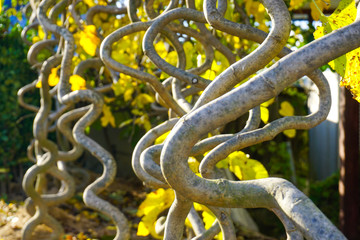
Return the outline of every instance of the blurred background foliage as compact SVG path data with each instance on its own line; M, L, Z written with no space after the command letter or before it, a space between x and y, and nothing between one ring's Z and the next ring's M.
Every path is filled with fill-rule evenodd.
M18 105L17 100L17 90L21 87L37 78L37 73L31 69L27 61L27 57L28 46L25 45L20 37L22 28L19 22L16 22L12 16L8 16L9 13L3 12L0 15L0 108L0 169L1 197L5 198L11 189L11 182L15 182L20 183L26 168L30 165L26 156L26 149L32 138L32 124L35 114L30 113ZM38 103L40 98L36 91L32 95L27 97L27 101L34 104Z

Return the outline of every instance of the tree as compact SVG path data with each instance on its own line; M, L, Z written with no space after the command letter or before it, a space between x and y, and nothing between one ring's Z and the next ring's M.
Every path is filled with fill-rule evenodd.
M256 166L255 177L262 165L250 159L239 150L252 145L270 140L283 131L312 128L325 119L330 107L330 92L325 78L318 68L335 59L330 65L344 76L344 83L358 99L356 76L359 57L358 50L351 51L359 47L360 24L355 18L357 9L354 1L344 0L331 17L319 16L324 25L314 34L318 39L293 52L285 47L291 30L291 18L287 7L282 0L244 1L221 1L211 0L199 1L172 1L167 4L155 1L128 1L126 7L121 7L122 2L64 1L45 0L40 2L30 0L30 23L23 33L24 40L33 44L29 51L28 58L31 64L38 69L40 78L21 90L20 97L29 89L39 87L41 95L41 107L26 106L37 113L34 123L34 144L28 149L35 163L24 176L23 187L28 196L27 209L33 216L23 228L23 239L29 239L36 226L43 223L53 228L52 237L57 240L63 229L48 212L48 207L59 203L72 196L75 188L73 179L66 170L65 162L75 161L85 148L100 160L104 168L103 175L85 189L83 198L86 205L103 213L113 220L118 230L115 239L129 239L130 233L126 218L118 209L97 195L114 180L116 165L112 155L85 134L87 128L102 114L101 124L117 125L112 109L116 106L132 106L132 118L121 122L123 126L132 122L149 130L138 143L133 154L133 168L138 177L151 188L172 188L175 192L174 200L167 215L164 234L164 239L180 239L183 235L183 226L188 215L197 239L210 239L221 230L224 239L236 239L235 231L230 214L230 208L267 208L274 212L282 222L290 239L346 239L305 195L288 181L278 178L266 178L250 180L244 176L251 170L240 172L241 164ZM320 93L319 111L307 116L292 116L286 113L278 119L259 127L261 119L266 122L260 106L278 95L297 80L306 75L315 83ZM216 216L217 223L206 230L192 208L194 202L204 205ZM241 131L234 134L222 134L223 126L246 114L249 110L249 120ZM43 182L46 172L62 181L63 186L57 194L46 194ZM223 178L216 165L226 157L231 170L244 181L234 181ZM168 112L169 120L151 129L151 112L149 104L160 113ZM65 143L58 145L47 136L50 130L57 131ZM311 5L315 16L326 7L315 1ZM153 145L154 141L169 131L164 143ZM295 9L305 2L290 1L290 8ZM28 34L31 28L37 28L38 36L32 37ZM66 142L72 143L72 150L67 146ZM266 24L269 18L272 24Z
M1 55L0 62L1 102L6 104L1 104L0 111L1 111L0 124L2 127L0 141L0 160L1 198L7 198L8 191L14 191L11 188L11 182L21 182L24 171L26 156L26 148L32 136L31 129L34 114L30 114L19 106L17 102L17 91L20 87L28 82L28 78L36 78L36 72L31 69L26 59L27 47L20 38L21 30L20 25L15 25L11 23L11 19L8 19L2 12L0 15L0 49ZM39 101L39 98L32 97L25 100L35 103Z

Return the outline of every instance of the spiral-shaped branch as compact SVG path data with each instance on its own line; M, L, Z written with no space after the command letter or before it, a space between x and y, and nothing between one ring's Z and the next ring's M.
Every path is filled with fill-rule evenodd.
M129 0L125 7L118 7L112 2L105 6L100 5L88 6L82 1L31 0L28 8L32 10L30 24L23 30L22 37L30 47L27 60L39 73L39 79L21 88L18 93L19 102L24 108L37 113L34 123L34 140L28 149L28 156L36 163L25 173L23 185L28 197L27 208L32 217L23 228L23 239L29 239L36 226L43 223L52 228L51 238L58 239L64 231L57 221L49 215L47 208L68 199L75 191L73 178L66 171L65 163L76 161L85 149L98 159L103 167L103 174L84 189L83 197L86 205L110 217L117 228L115 239L130 239L130 231L126 218L120 210L98 196L115 179L116 165L113 155L85 134L85 130L102 114L104 107L104 96L114 96L111 91L124 75L135 79L145 86L141 91L149 91L157 100L150 105L159 112L168 111L168 119L148 131L137 144L132 155L132 167L138 178L151 188L172 188L175 192L175 199L167 215L164 231L164 216L157 224L158 234L163 233L165 239L181 239L186 217L190 219L195 235L194 239L211 239L221 230L225 239L236 239L234 224L230 213L232 208L266 208L274 212L284 224L288 239L345 239L342 235L306 196L288 181L278 178L270 178L247 181L232 181L225 178L223 173L216 168L216 164L233 152L258 143L270 140L286 129L310 129L326 119L331 104L329 87L325 78L317 68L335 58L360 46L360 26L358 21L351 25L317 40L294 52L285 47L291 28L291 20L286 4L281 0L261 0L271 20L271 30L269 34L251 26L243 8L235 1L235 10L240 13L243 24L226 18L228 2L224 0L204 0L203 11L198 11L193 0L182 1L173 0L166 6L153 0ZM307 116L291 116L278 118L260 128L260 104L278 95L297 80L306 75L318 86L320 98L319 110ZM138 32L139 47L133 54L132 63L124 63L116 54L115 46ZM260 44L256 49L240 59L229 40L219 39L220 34L234 36ZM106 81L88 84L79 90L72 91L71 77L75 76L86 78L88 69L92 69ZM211 228L205 229L201 219L193 207L193 201L207 206L217 219ZM226 124L243 116L249 111L248 121L240 132L229 134L224 131ZM46 194L46 174L51 174L63 183L57 194ZM40 82L41 106L34 106L25 102L23 95L39 87ZM44 38L33 44L28 38L28 31L39 26L44 30ZM48 133L55 130L69 146L62 148L47 138ZM197 175L189 167L188 160L190 156L197 157L200 162ZM101 20L113 19L116 30L107 32ZM50 89L48 82L59 68L59 82ZM164 143L153 145L157 138L170 131ZM52 56L46 59L39 59L39 55L45 48ZM79 55L83 57L89 55L86 60L75 62ZM85 43L98 44L91 51ZM131 54L127 49L119 53L127 56ZM282 58L270 67L265 67L276 61L276 57ZM50 103L55 100L57 108Z

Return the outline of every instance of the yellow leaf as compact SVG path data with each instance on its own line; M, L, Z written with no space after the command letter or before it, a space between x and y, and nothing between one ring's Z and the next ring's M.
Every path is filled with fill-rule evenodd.
M113 89L115 96L118 96L124 93L125 89L123 85L122 85L119 80L117 83L113 83L111 87Z
M195 173L199 173L199 167L200 163L196 160L197 159L193 157L189 157L188 160L189 168Z
M125 90L124 95L124 100L127 101L131 100L132 99L132 95L135 89L133 88L129 88Z
M283 132L286 136L290 138L294 138L296 135L296 130L294 129L287 129L289 130L284 130Z
M45 37L45 33L42 27L39 25L38 28L38 36L40 39L44 39Z
M247 0L245 4L245 8L248 14L254 16L256 22L258 22L262 29L263 30L267 31L268 29L264 22L265 20L265 16L266 12L265 8L260 2L256 2L251 0Z
M108 97L104 96L104 99L105 103L110 103L116 100L114 99L116 98L111 97Z
M261 120L266 124L268 123L269 117L269 111L266 107L260 106L261 116Z
M216 76L216 74L213 70L209 69L205 71L206 72L202 74L201 77L203 77L210 80L214 80Z
M221 63L216 62L218 61L213 60L212 64L211 69L212 70L217 73L219 74L221 72L222 66L221 68Z
M226 159L219 161L216 165L217 168L228 168L229 167L229 163L227 157Z
M324 13L322 13L324 9L329 9L330 7L330 0L316 0L310 3L311 15L314 20L318 21L323 14Z
M59 81L59 77L57 73L59 68L61 67L59 66L60 67L53 68L51 69L51 73L49 74L48 81L48 85L52 87L57 85ZM41 80L38 80L35 86L37 87L35 88L40 88L42 87L42 83Z
M104 127L105 127L110 123L111 126L113 127L117 126L115 124L115 119L112 113L111 112L110 107L108 105L104 104L103 107L103 115L100 120L101 121L101 125Z
M158 53L160 57L164 59L167 55L167 53L166 46L165 46L164 42L160 41L154 45L156 52Z
M86 240L87 237L86 236L83 232L81 232L77 235L77 239L80 240Z
M213 69L218 74L219 74L230 66L228 59L222 54L219 51L215 51L215 59L217 63L221 68L220 70L216 71Z
M74 75L70 76L70 77L69 81L71 85L71 89L72 91L81 90L85 90L86 88L86 82L81 76L77 75Z
M138 109L133 109L132 108L131 113L135 115L140 116L145 113L143 113L143 112Z
M172 51L168 53L165 59L168 63L174 66L178 65L177 64L177 61L178 57L176 51Z
M59 77L57 73L59 68L58 66L57 68L53 68L52 67L51 72L48 79L49 86L56 86L59 81Z
M321 16L320 19L322 23L322 26L318 27L314 33L314 38L317 39L335 30L343 27L350 24L355 21L357 11L355 5L355 0L342 0L337 8L332 15L328 17L324 16ZM351 53L346 54L328 63L332 69L345 78L345 73L348 66L348 58L352 58Z
M186 58L186 69L188 69L192 67L193 65L192 57L193 57L196 50L195 49L192 43L188 41L186 41L183 45L183 47L185 52Z
M82 0L90 7L92 7L96 5L94 2L94 0Z
M35 43L41 40L38 36L34 36L31 41L33 42L31 43Z
M195 0L195 6L197 10L202 10L203 4L203 0Z
M151 233L150 232L144 223L144 222L141 221L141 223L140 221L138 227L137 232L137 236L147 236Z
M245 4L245 8L246 10L249 15L255 15L257 11L258 7L260 3L259 2L255 2L252 0L247 0Z
M140 125L144 127L146 131L149 131L151 128L151 123L150 123L148 115L147 115L143 113L142 112L141 117L140 117L136 119L135 119L134 123Z
M329 61L329 65L339 74L343 77L340 84L342 86L344 86L350 90L357 101L360 101L360 88L358 79L360 78L360 47L330 62ZM333 31L348 25L354 22L357 14L357 11L354 0L344 0L339 3L339 5L332 15L328 17L321 17L321 19L323 26L318 28L314 33L314 37L317 39Z
M35 84L36 88L42 88L42 83L40 79L39 79L36 84L36 86Z
M281 108L279 110L279 114L283 116L293 116L294 114L294 109L292 105L287 101L283 101L280 106Z
M150 96L151 95L144 93L142 93L135 97L135 99L131 102L132 106L136 106L141 109L142 109L146 106L144 105L151 103L155 101L154 97Z
M192 225L189 219L187 217L185 220L185 226L191 228L192 228Z
M340 84L342 86L344 86L348 88L352 93L355 99L359 102L360 92L359 78L360 78L359 73L360 75L360 49L358 48L346 54L346 60L347 58L346 65L345 73Z
M249 180L254 179L267 178L268 177L268 173L264 166L259 162L255 160L248 158L245 153L241 152L240 150L229 155L227 158L229 161L229 169L241 180Z
M86 53L92 56L95 56L96 52L97 46L99 46L101 41L100 38L97 37L96 29L95 25L85 25L84 28L84 30L80 32L80 39L79 43Z
M268 107L275 101L275 98L271 98L271 99L261 104L261 106Z
M297 9L303 5L306 1L307 0L290 0L290 5L289 9L290 11L293 10Z
M156 139L154 144L159 144L163 143L168 135L169 135L170 131L169 131L165 133L160 136Z
M142 217L138 227L138 233L143 234L140 236L145 236L149 234L158 239L162 239L155 231L155 224L159 214L170 207L175 198L174 193L172 189L164 189L160 188L148 194L147 194L145 199L140 205L138 209L137 216Z
M203 211L202 216L203 216L203 220L205 225L205 229L209 229L212 225L216 219L215 215L212 212L208 211Z
M107 5L107 1L103 0L99 0L98 3L100 5Z

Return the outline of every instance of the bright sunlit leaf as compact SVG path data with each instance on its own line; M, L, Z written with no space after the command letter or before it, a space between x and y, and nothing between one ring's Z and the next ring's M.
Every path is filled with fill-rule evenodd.
M48 85L52 87L57 85L59 81L59 77L57 73L59 68L61 67L59 66L60 67L53 68L51 69L51 73L49 74L48 81ZM41 80L38 80L35 86L37 87L35 88L40 88L42 87L42 83Z
M201 204L194 202L194 204L193 205L195 210L199 212L202 212L202 215L205 229L209 229L212 226L216 219L216 216L205 206ZM222 234L221 232L216 236L214 238L219 240L222 239Z
M216 217L212 212L208 211L203 211L202 215L205 226L205 229L209 229L212 225L216 219Z
M85 90L86 88L86 83L85 78L84 80L81 76L77 75L74 75L70 76L69 82L71 85L71 89L72 91L81 90Z
M236 152L231 153L228 157L218 163L216 166L221 168L225 168L229 167L229 170L235 174L240 180L248 180L255 179L266 178L269 176L267 171L263 165L258 161L253 159L250 159L244 152L240 151L236 151Z
M147 236L151 233L150 232L148 228L142 220L141 222L139 222L137 231L137 235L140 236Z
M82 30L80 34L80 39L79 43L82 48L83 48L85 52L91 56L95 56L97 47L99 46L101 41L99 37L97 37L96 29L95 25L86 25L85 24L83 32Z
M159 55L160 57L164 59L167 55L168 54L167 51L166 47L163 41L160 41L154 45L156 51Z
M241 180L248 180L265 178L269 177L267 170L265 168L259 161L248 158L245 153L241 152L242 151L238 151L233 153L228 156L229 160L229 169Z
M59 81L59 77L57 73L59 68L58 66L57 68L53 68L52 67L51 72L48 79L49 86L55 86L57 85Z
M248 14L254 16L256 22L259 23L259 29L260 29L267 32L268 31L268 27L266 26L265 21L266 11L264 6L259 2L251 0L247 0L245 3L245 8Z
M196 158L192 157L189 157L188 160L189 168L195 173L199 173L199 167L200 163L198 162Z
M140 205L138 209L137 216L142 217L138 227L137 236L146 236L150 234L157 239L162 239L155 231L155 225L158 218L159 214L170 207L175 197L174 193L172 189L164 189L160 188L146 195L145 199Z
M36 88L42 88L42 83L40 79L39 79L36 84L36 86L35 84Z
M95 0L82 0L90 7L92 7L96 5L94 1Z
M159 144L163 143L168 135L169 135L170 131L169 131L165 133L160 136L156 139L154 144Z
M269 111L266 107L260 106L261 118L262 121L266 124L268 123L269 117Z
M355 99L360 102L360 85L358 80L360 77L360 47L330 62L329 63L330 67L336 71L342 78L340 85L345 87L349 89L352 93ZM357 14L357 11L354 0L342 0L337 8L332 15L328 17L324 16L321 17L322 26L317 28L314 34L315 40L333 31L346 26L354 22Z

